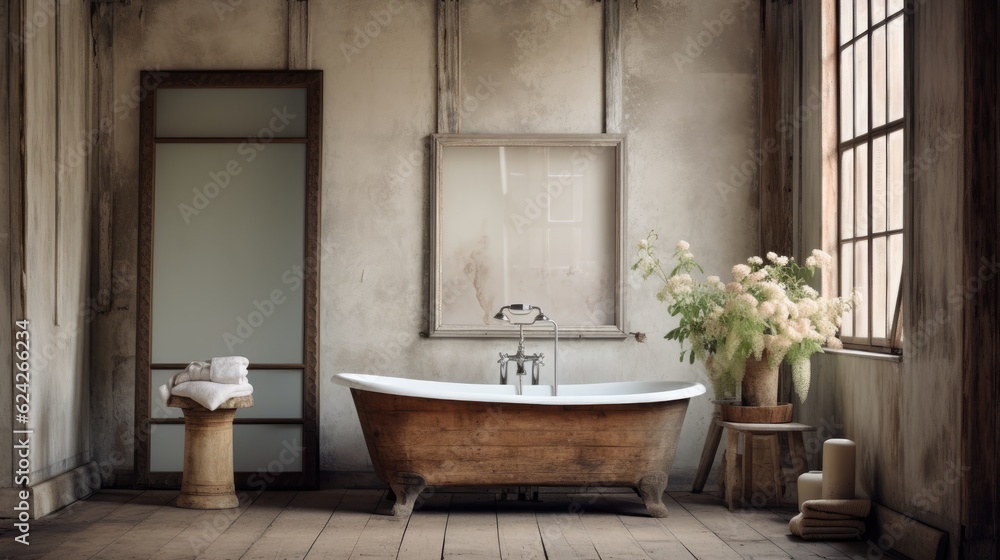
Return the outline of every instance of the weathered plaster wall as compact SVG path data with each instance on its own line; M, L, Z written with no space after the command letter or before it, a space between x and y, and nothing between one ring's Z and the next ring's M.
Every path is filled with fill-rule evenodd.
M32 486L75 468L89 460L88 364L87 283L90 268L87 242L90 219L87 187L88 159L77 152L77 142L86 137L88 115L85 105L89 88L88 63L85 53L89 41L87 7L80 3L54 4L40 0L25 2L25 31L8 43L12 53L23 53L24 85L24 206L3 210L24 227L24 256L13 271L5 260L4 275L24 270L24 309L13 320L29 319L30 348L29 419L26 425L15 421L13 429L33 429L30 439L30 482ZM8 293L10 302L21 300L21 293ZM14 481L6 476L0 486L11 487ZM8 388L15 382L5 373ZM10 183L6 188L15 189L21 186ZM12 286L7 277L3 285ZM16 146L21 140L11 137Z
M961 433L962 293L976 285L961 277L962 253L957 244L961 238L962 208L962 6L962 2L926 1L907 12L913 21L913 158L907 161L906 171L911 182L908 206L903 312L905 345L901 362L833 354L815 357L809 400L799 407L801 420L825 427L825 437L847 437L858 442L857 492L930 525L951 533L952 555L956 555L960 521ZM820 246L822 168L818 146L823 122L817 118L805 122L804 172L802 202L803 227L801 248ZM820 4L809 4L804 8L806 46L805 89L820 88Z
M321 468L325 471L367 471L370 464L348 391L329 382L334 372L349 371L476 382L494 383L496 352L513 350L510 340L426 339L428 243L428 138L436 124L436 0L349 1L308 3L309 68L324 70L324 143L321 288ZM756 250L756 193L757 107L756 92L758 12L757 2L694 1L682 2L643 1L639 10L624 8L624 131L629 135L627 228L630 247L651 228L659 230L665 249L681 238L689 240L707 269L723 272ZM462 60L499 83L467 122L469 132L600 132L604 103L599 70L603 38L590 1L562 1L503 3L513 15L522 3L544 17L516 19L498 26L497 41L510 41L514 50L483 61ZM285 0L232 3L232 10L216 11L218 4L186 0L135 0L114 7L114 71L116 96L135 88L139 69L285 68L289 44ZM649 342L596 340L566 341L560 348L561 379L571 382L657 378L707 380L701 367L678 364L678 347L659 338L673 323L653 295L658 287L631 277L626 300L631 330L650 333ZM122 475L131 467L132 396L134 384L134 292L128 287L116 294L110 311L95 322L93 408L99 458L120 452ZM125 278L135 278L138 117L133 110L114 123L114 262ZM708 396L692 403L675 464L676 482L694 475L710 413ZM560 29L560 11L576 4L586 25L583 29ZM564 37L583 50L565 49L566 58L551 56L550 37ZM517 44L513 35L540 39Z

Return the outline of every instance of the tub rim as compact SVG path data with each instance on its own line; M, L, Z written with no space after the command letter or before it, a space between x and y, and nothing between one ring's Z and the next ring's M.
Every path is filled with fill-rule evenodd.
M703 394L707 391L704 385L695 381L643 380L559 385L560 392L558 396L533 394L517 395L515 385L481 384L426 380L401 377L354 373L337 373L332 378L332 382L354 389L394 395L444 400L514 404L535 404L556 406L565 405L626 404L664 402L687 399ZM634 387L637 391L600 394L601 388L616 390L621 390ZM534 386L534 391L542 390L546 387L551 391L551 386ZM482 390L487 387L496 389L489 391ZM588 390L599 394L587 394Z

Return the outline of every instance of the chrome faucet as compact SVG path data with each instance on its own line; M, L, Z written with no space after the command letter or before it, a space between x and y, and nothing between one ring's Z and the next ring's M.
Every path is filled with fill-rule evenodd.
M558 327L555 321L546 316L539 307L526 304L512 304L502 307L493 318L517 325L519 330L519 339L517 351L513 356L507 353L499 353L500 377L501 384L507 384L509 362L514 361L518 378L518 394L522 394L522 378L526 375L525 364L531 362L531 383L536 386L539 382L540 371L545 355L540 353L530 354L525 353L523 329L525 325L532 325L538 322L547 322L552 323L554 330L553 373L553 395L557 395L558 379Z

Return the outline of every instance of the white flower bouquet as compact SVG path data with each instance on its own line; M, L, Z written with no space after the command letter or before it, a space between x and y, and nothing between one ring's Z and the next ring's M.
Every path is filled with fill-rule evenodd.
M697 282L690 274L695 270L704 273L685 241L678 242L672 259L677 263L668 274L662 266L655 249L656 233L651 233L639 243L637 260L632 268L642 273L644 280L654 275L664 283L656 298L668 304L669 315L681 318L679 325L665 335L666 339L679 341L682 345L681 362L687 356L692 364L696 359L705 361L717 399L734 397L742 380L747 360L765 357L772 368L786 359L792 367L794 388L800 400L806 401L810 379L810 355L822 351L823 344L833 349L843 347L837 335L844 313L859 301L861 295L856 291L848 298L824 298L808 284L817 269L833 266L832 256L815 249L802 266L789 257L768 253L765 259L755 256L732 268L732 281L724 282L716 275ZM687 340L690 349L682 348Z

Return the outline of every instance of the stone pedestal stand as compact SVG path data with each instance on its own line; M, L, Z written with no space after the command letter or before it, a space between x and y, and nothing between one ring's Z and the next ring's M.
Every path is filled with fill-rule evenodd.
M185 421L184 459L181 492L176 503L178 507L196 509L224 509L237 507L239 503L235 492L233 458L233 419L237 409L253 406L252 396L230 398L214 411L210 411L191 399L171 395L168 406L183 409Z

